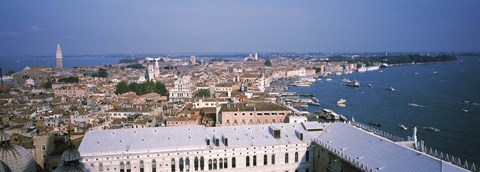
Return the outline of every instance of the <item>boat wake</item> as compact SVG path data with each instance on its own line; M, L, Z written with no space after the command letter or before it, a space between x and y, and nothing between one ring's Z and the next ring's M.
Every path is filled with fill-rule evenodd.
M423 129L432 131L436 132L440 132L441 131L437 128L431 127L422 127Z
M425 107L426 107L426 106L413 103L409 103L408 105L416 107L423 107L421 108Z

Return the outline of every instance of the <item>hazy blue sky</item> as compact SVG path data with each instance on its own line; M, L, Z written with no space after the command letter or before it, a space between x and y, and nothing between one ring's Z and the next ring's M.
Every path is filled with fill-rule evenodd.
M55 53L56 41L61 43L64 54L127 53L132 50L136 53L209 52L329 52L388 51L480 51L480 1L476 0L302 0L281 1L277 0L208 0L168 0L164 1L154 0L100 0L96 1L86 0L69 1L63 0L0 0L0 55L21 55L26 54L51 55Z

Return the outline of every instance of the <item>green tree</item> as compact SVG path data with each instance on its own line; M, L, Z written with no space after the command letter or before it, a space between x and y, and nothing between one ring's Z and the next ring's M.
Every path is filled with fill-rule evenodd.
M142 90L142 91L144 94L151 93L156 91L155 87L155 83L152 81L147 81L141 84Z
M99 77L104 78L108 77L108 73L106 69L100 68L97 73L93 73L92 76L93 77Z
M99 77L106 78L108 75L107 70L102 68L100 68L98 72Z
M47 81L42 84L42 88L47 89L51 89L52 87L53 82L49 79Z
M271 61L269 60L271 59L267 59L264 64L266 66L267 66L271 67L272 65Z
M79 82L79 78L77 77L69 76L71 77L63 78L58 80L59 82L72 83L77 83Z
M197 92L196 96L199 97L210 97L210 92L206 89L201 89Z
M131 83L127 86L129 87L129 91L133 91L134 92L138 95L142 95L144 94L143 90L142 85L141 85L137 83Z
M129 87L125 81L123 81L119 82L116 86L116 89L115 93L117 94L121 94L125 93L129 91Z
M9 76L10 76L14 74L16 72L12 70L10 70L5 74Z
M164 83L158 82L156 82L155 85L155 92L163 96L167 96L168 94L168 92Z

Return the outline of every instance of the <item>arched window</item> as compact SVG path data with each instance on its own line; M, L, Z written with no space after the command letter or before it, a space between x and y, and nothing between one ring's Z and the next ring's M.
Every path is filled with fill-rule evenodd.
M226 158L224 158L223 162L224 160L223 164L224 162L224 168L227 169L228 167L228 159Z
M199 162L197 161L199 161L197 156L196 158L195 156L194 161L194 170L197 171L198 171Z
M46 150L46 146L44 145L42 145L41 148L42 151L45 151Z
M213 168L214 170L217 169L217 159L214 159L213 162Z
M223 169L223 159L221 158L219 158L219 169Z
M250 157L248 156L246 156L246 167L249 167L250 165Z
M185 167L186 171L189 171L190 167L190 161L188 156L185 160Z
M171 160L171 171L174 172L175 172L175 160L173 157Z
M140 172L144 172L144 164L143 160L141 160L139 165L140 167Z
M288 163L288 153L285 153L285 163Z
M253 155L253 166L256 166L257 164L257 160L256 155Z
M232 157L232 168L236 168L236 158L234 157Z
M310 158L309 151L308 149L305 154L306 154L305 157L306 157L306 161L309 161L309 156Z
M264 165L267 165L268 163L268 156L266 155L264 155L263 158Z
M99 171L103 171L103 164L101 163L99 163Z
M179 166L180 172L183 172L184 166L184 160L185 159L181 158L179 160Z
M274 165L275 163L275 154L272 154L271 157L271 164Z
M205 157L201 156L200 161L200 169L203 170L204 170L204 158Z
M298 152L295 152L295 158L294 156L295 162L298 162Z
M152 160L152 172L156 172L156 161L154 160Z
M120 172L125 172L125 166L123 162L120 162Z
M126 164L126 170L127 172L131 172L131 165L129 161L127 161Z
M212 170L212 160L210 158L208 161L208 169L211 170Z

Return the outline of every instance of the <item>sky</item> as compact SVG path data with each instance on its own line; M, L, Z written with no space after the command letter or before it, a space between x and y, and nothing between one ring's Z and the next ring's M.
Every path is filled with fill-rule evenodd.
M97 1L85 0L68 1L62 0L0 0L0 56L21 55L54 55L57 41L61 44L64 55L92 54L135 53L231 52L413 52L441 51L446 52L480 51L480 1L476 0L291 0L174 0L101 0Z

